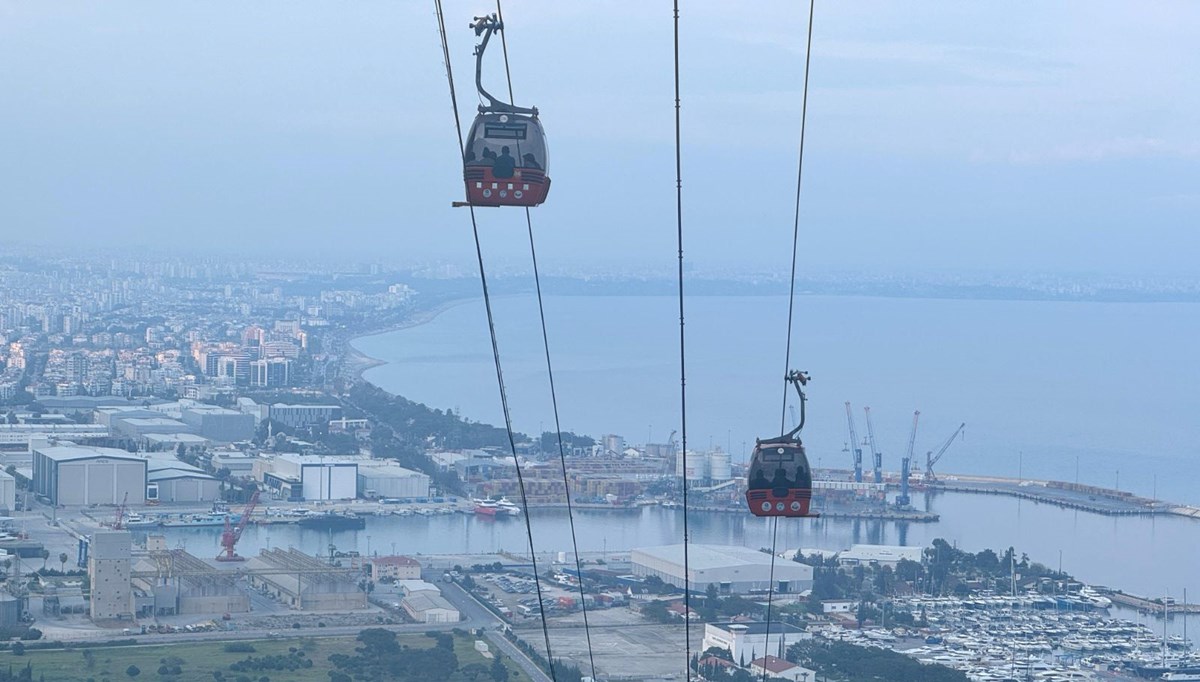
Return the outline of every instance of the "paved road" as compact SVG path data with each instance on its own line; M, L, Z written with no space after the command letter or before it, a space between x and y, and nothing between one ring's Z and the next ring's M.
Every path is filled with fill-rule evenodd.
M480 603L472 596L455 583L437 583L442 591L442 595L457 608L463 616L466 623L459 623L464 627L473 627L496 628L504 625L504 621Z
M438 583L442 590L442 595L456 607L467 621L456 625L470 627L485 627L485 637L498 649L514 661L530 678L533 682L553 682L549 676L511 642L506 639L501 629L505 625L504 621L455 583Z
M544 672L530 659L514 645L504 637L502 632L494 630L488 630L485 635L495 646L519 665L533 682L552 682L551 678Z

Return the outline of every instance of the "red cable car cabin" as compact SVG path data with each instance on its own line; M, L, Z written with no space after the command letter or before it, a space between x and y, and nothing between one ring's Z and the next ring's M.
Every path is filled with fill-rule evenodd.
M748 478L747 503L752 514L760 516L806 517L815 515L810 513L812 490L811 472L803 446L798 439L782 438L757 443L753 452Z
M471 27L482 38L475 51L476 61L475 81L479 96L483 101L463 146L464 179L468 204L475 206L512 206L535 207L545 201L549 188L547 145L536 107L526 108L498 100L482 87L482 69L483 57L492 34L504 29L496 14L477 18Z
M478 206L537 206L545 201L551 181L547 174L547 152L544 132L536 115L523 115L515 113L479 113L468 135L465 146L464 173L468 203Z
M806 373L792 370L784 379L795 387L800 399L800 420L792 431L771 439L757 441L751 457L746 498L749 511L757 517L819 517L810 511L812 492L812 474L799 434L805 423L806 396L803 389L809 379Z

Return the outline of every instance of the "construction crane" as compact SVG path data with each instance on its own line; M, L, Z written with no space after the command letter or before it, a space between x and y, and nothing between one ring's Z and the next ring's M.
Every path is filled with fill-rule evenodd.
M878 447L873 428L873 424L871 418L870 407L864 407L865 416L868 432L868 444L873 455L873 477L875 485L883 483L882 466L882 454Z
M901 508L907 508L910 506L909 485L909 480L911 473L911 465L915 443L920 412L914 411L911 431L906 453L902 460L901 470L900 493L896 501L896 505Z
M120 505L117 507L112 525L112 530L122 530L124 527L124 522L127 512L128 492L126 492Z
M862 466L862 450L857 435L854 423L851 404L848 400L845 404L850 441L848 448L853 457L854 467L854 479L856 483L863 483Z
M224 529L220 541L222 552L216 557L216 561L227 562L236 562L245 561L245 557L236 554L235 548L245 529L259 500L259 491L255 490L245 508L236 526L231 525L230 516L226 516Z
M927 452L927 459L925 477L926 483L936 483L938 480L933 468L941 459L957 437L962 433L965 428L965 421L956 430L942 445L938 450L936 454L932 451Z

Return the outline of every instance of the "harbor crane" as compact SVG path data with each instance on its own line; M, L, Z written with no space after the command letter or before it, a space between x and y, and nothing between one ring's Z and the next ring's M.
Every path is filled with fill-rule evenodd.
M906 453L902 460L900 487L900 493L896 500L896 505L901 508L909 508L911 502L909 492L909 481L911 474L911 465L915 443L920 412L914 410L912 425Z
M120 505L117 507L112 525L112 530L122 530L124 527L124 521L127 513L128 505L128 492L126 492Z
M878 447L874 432L871 416L870 407L864 407L865 416L868 432L868 444L873 455L873 480L875 484L882 484L883 480L882 463L882 454Z
M850 441L848 448L853 457L854 467L854 481L857 483L863 483L862 458L862 450L858 439L853 417L851 404L848 400L845 404L847 419Z
M925 479L926 483L936 483L938 480L933 468L940 460L955 440L963 431L966 425L964 421L956 430L941 446L936 453L932 451L927 452L927 457Z
M220 542L222 550L216 558L217 561L226 562L236 562L245 561L246 558L237 554L235 548L243 533L259 501L259 491L255 490L242 513L241 517L235 527L231 524L230 517L226 516L224 529L221 536Z

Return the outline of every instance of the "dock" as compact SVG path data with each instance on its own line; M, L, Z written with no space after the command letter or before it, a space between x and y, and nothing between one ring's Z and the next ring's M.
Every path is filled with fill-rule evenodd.
M1104 594L1114 603L1152 614L1157 614L1160 618L1165 610L1168 616L1176 614L1193 614L1200 613L1200 604L1192 603L1188 604L1175 602L1169 599L1164 609L1163 599L1150 599L1115 590Z
M963 480L967 477L956 477L958 480L945 480L925 486L930 490L979 494L1003 495L1064 508L1111 516L1127 516L1164 514L1169 508L1159 503L1118 491L1053 481L1025 481Z

